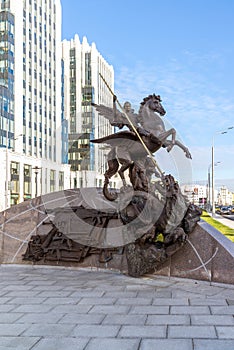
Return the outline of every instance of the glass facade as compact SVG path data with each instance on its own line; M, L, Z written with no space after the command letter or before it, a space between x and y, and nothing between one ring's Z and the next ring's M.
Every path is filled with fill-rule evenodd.
M81 117L81 133L77 133L77 116L76 79L76 51L74 47L73 49L70 49L70 122L69 145L69 162L72 171L87 170L94 170L94 145L90 143L90 139L94 139L94 113L92 104L94 101L94 89L92 85L91 72L91 52L85 53L85 62L84 66L85 74L85 84L82 88Z
M61 160L62 158L62 163L67 164L68 164L68 122L65 118L64 111L64 83L65 79L64 74L64 62L65 61L61 60L61 73L62 71L61 78L61 132L62 148L61 153L62 151Z
M76 131L76 54L75 49L71 49L70 52L70 133L75 133Z
M14 148L14 17L8 10L9 2L1 1L0 24L0 147Z

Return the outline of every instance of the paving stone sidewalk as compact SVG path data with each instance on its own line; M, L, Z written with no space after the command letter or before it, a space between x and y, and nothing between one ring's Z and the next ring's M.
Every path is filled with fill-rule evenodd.
M117 272L92 269L74 269L57 267L20 265L0 265L0 350L16 349L23 350L152 350L234 350L234 285L229 285L182 279L150 276L138 279L129 277Z

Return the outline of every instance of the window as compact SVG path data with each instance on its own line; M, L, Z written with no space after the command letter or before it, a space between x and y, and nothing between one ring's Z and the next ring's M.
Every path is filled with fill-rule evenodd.
M19 178L20 168L20 164L17 162L11 162L10 169L11 177L11 198L15 195L14 194L19 194L20 186ZM18 204L13 202L12 202L12 204ZM13 196L12 195L13 194Z
M55 190L55 174L56 174L55 170L50 170L50 192L54 192Z
M32 170L32 166L30 165L25 164L24 167L24 200L30 199L31 197L31 184Z

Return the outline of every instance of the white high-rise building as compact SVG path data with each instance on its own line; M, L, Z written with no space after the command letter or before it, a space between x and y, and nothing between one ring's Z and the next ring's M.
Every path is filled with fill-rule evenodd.
M113 68L102 56L98 51L94 42L90 46L85 36L81 43L77 34L74 39L62 41L62 53L64 65L64 75L65 79L64 92L65 117L69 122L69 149L68 156L73 176L72 186L76 187L99 186L103 186L103 174L107 168L106 155L109 149L104 149L103 145L95 145L90 142L91 139L98 138L111 134L115 131L107 119L97 113L92 103L113 107L113 97L100 75L102 75L113 92L114 88L114 72ZM115 188L118 181L118 177L113 177L111 184Z
M0 125L0 157L2 168L0 183L0 210L38 195L70 187L70 166L66 162L66 123L63 112L63 70L61 56L61 5L59 0L0 0L0 83L1 101L0 112L1 116Z

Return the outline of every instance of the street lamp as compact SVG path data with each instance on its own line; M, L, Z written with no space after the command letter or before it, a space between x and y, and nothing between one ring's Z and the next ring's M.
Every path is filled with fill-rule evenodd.
M208 168L208 192L207 196L208 198L207 202L208 206L207 207L208 211L211 211L211 182L210 171L212 164L210 164ZM218 166L218 164L222 163L219 161L217 162L216 163L215 161L214 166Z
M214 138L216 134L225 134L230 130L234 128L234 126L230 126L232 127L228 127L227 130L221 131L216 132L213 136L212 141L212 164L211 162L212 170L212 216L214 216L215 212L215 208L214 191L214 165L215 167L214 158Z
M42 168L40 167L36 166L32 168L35 172L35 197L37 197L38 193L38 176L39 170Z

